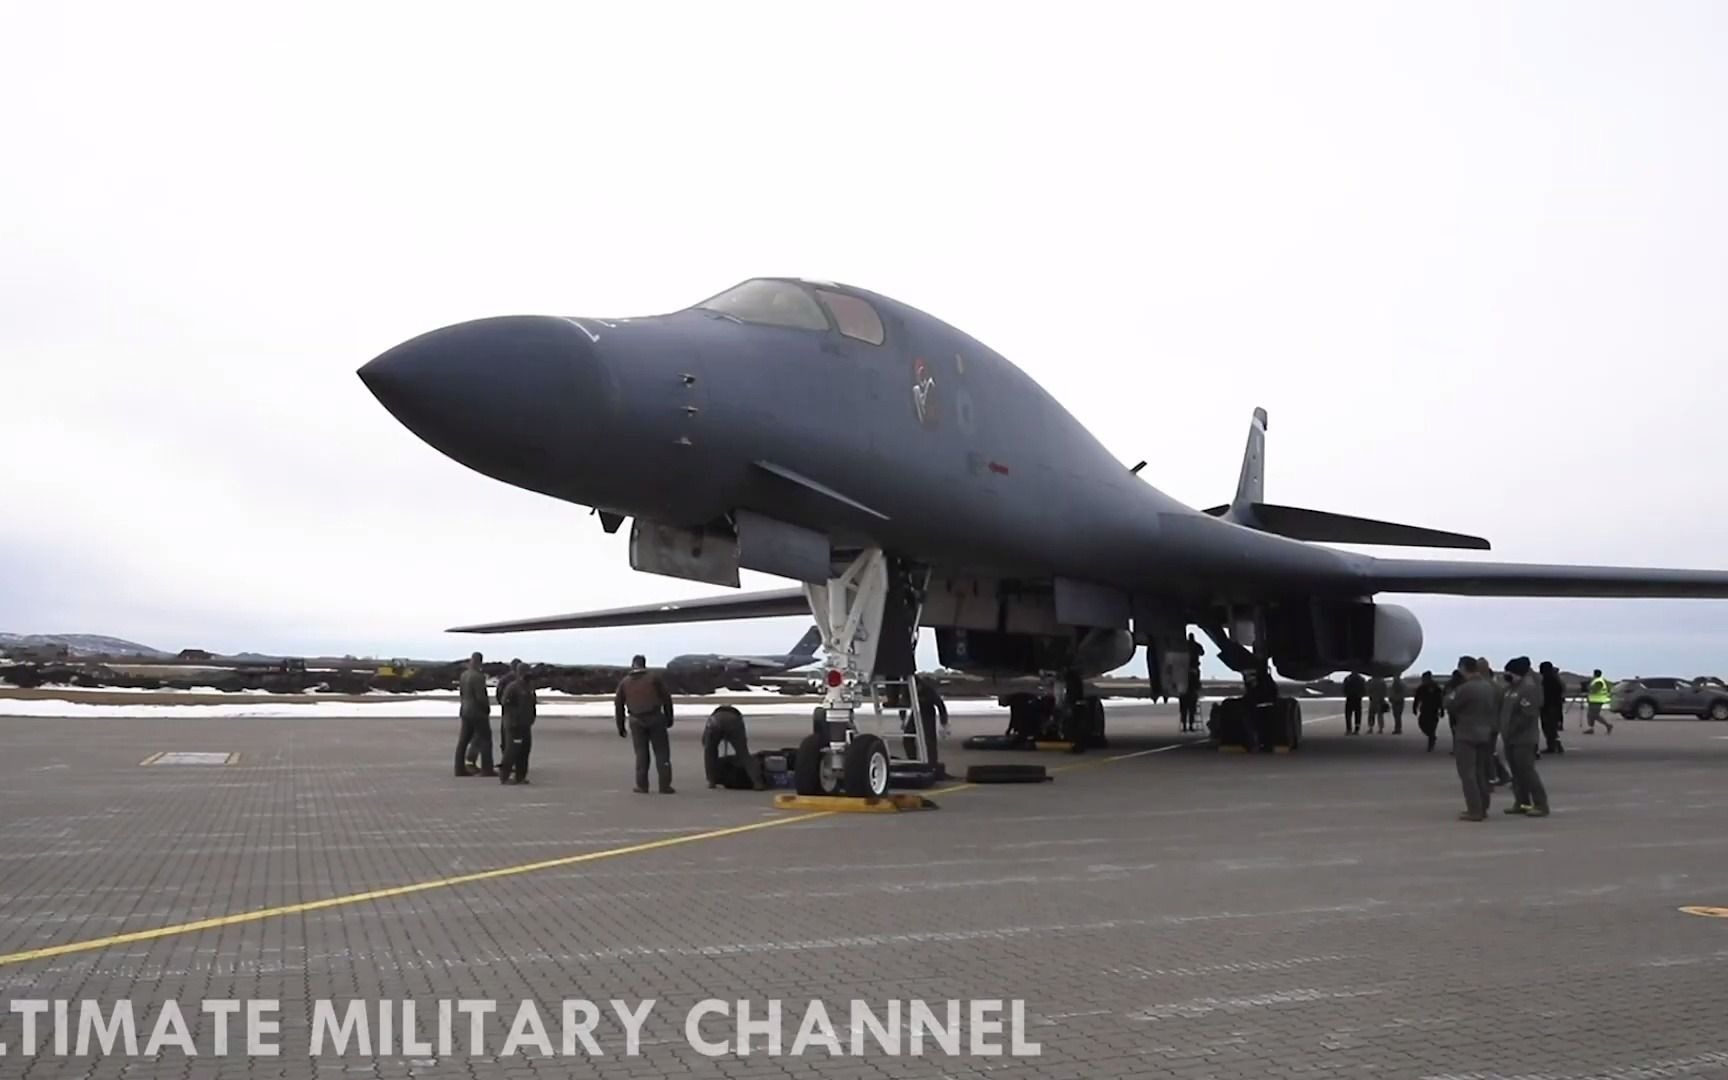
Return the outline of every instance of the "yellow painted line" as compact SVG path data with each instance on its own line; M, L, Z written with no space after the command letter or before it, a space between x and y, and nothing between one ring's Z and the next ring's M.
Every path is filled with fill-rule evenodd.
M1714 918L1728 918L1728 907L1692 906L1680 907L1681 912L1692 915Z
M721 838L799 822L835 816L838 811L822 810L604 850L370 891L286 905L0 955L0 967L134 943L359 904L520 875ZM1069 764L1048 770L1052 773L1073 771L1174 750L1211 741L1202 739ZM981 785L965 783L932 790L932 794L948 794L972 789ZM147 764L164 755L157 753L141 764Z
M354 905L479 882L516 876L727 837L798 822L833 816L835 811L819 811L603 850L370 891L269 908L0 955L0 966L4 966L202 931Z
M164 755L164 752L156 752L140 762L140 766L147 766L151 765Z
M921 796L909 793L891 793L883 797L811 796L788 793L781 793L774 796L773 805L778 809L824 810L843 813L893 813L937 808L936 804Z
M231 752L223 765L235 765L240 759L240 754L237 752Z

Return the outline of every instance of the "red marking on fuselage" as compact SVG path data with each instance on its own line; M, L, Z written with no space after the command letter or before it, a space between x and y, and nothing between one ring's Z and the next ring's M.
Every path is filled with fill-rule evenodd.
M1011 472L1009 467L1000 463L992 461L988 466L991 472L1002 475L1007 475Z

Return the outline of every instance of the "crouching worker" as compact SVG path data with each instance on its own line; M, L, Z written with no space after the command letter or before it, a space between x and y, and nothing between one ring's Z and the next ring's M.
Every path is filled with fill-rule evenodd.
M739 772L748 786L759 791L766 787L759 763L749 749L745 721L739 710L729 705L722 705L713 710L704 727L702 739L705 774L709 788L743 786L738 777ZM734 783L728 783L729 774ZM723 756L722 747L728 752Z

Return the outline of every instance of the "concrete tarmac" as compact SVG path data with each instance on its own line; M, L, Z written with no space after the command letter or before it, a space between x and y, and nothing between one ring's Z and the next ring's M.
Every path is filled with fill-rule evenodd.
M771 809L769 794L705 789L700 764L701 711L687 710L673 731L677 796L632 794L628 746L605 721L543 719L527 787L450 775L456 724L418 719L0 720L0 999L131 999L141 1017L174 998L202 1049L210 1045L204 999L279 1000L283 1057L24 1057L18 1017L0 1014L0 1077L486 1076L1259 1077L1599 1080L1728 1076L1728 921L1681 910L1728 906L1728 726L1684 720L1618 724L1613 736L1566 731L1569 754L1539 763L1556 811L1545 821L1503 816L1500 791L1488 823L1467 824L1446 740L1430 755L1417 732L1345 738L1335 702L1310 702L1304 747L1292 755L1226 755L1177 730L1171 706L1112 707L1110 750L1083 755L961 752L960 737L1000 731L1006 717L958 717L943 754L957 774L978 761L1034 761L1062 770L1052 784L937 791L938 811L893 815L806 814ZM850 1001L1021 999L1038 1057L949 1056L928 1045L923 1057L705 1057L684 1034L687 1010L706 999L784 1002L788 1046L811 999L827 1004L845 1042ZM308 1058L314 1001L417 1000L423 1032L442 998L498 1001L484 1057L434 1053ZM536 999L553 1022L565 998L656 1000L632 1058L620 1024L600 1023L597 1059L497 1055L519 1001ZM795 745L808 723L780 715L751 722L754 748Z

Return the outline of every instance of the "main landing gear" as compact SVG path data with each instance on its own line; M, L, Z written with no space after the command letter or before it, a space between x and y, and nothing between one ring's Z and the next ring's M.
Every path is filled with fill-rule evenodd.
M1302 731L1300 703L1294 699L1279 696L1276 685L1268 668L1263 664L1244 673L1245 695L1224 699L1212 707L1206 725L1219 748L1247 752L1291 751L1299 748Z
M1086 692L1084 682L1077 671L1062 673L1046 672L1041 675L1038 692L1017 692L1002 700L1009 710L1009 728L1002 738L989 740L1004 749L1029 748L1039 743L1067 743L1075 754L1090 748L1103 748L1108 745L1105 735L1105 713L1102 698Z
M910 786L926 786L934 777L933 756L922 724L913 724L914 732L885 739L888 723L885 709L907 708L914 717L919 715L918 690L914 679L915 647L923 591L908 572L896 566L880 549L868 548L859 554L839 577L805 589L824 644L826 689L815 731L800 744L793 765L795 790L801 795L841 795L870 798L883 798L897 779ZM874 712L876 733L860 731L857 720L867 701ZM895 760L889 748L910 743L913 755Z

